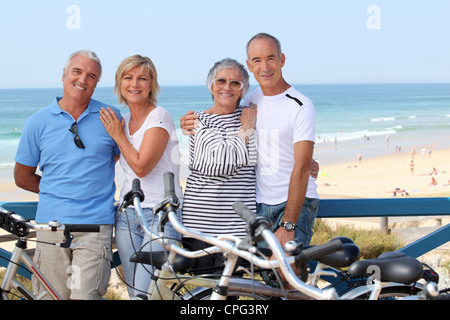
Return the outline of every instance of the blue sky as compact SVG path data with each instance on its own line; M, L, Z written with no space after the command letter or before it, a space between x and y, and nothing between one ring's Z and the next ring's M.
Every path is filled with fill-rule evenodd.
M158 69L160 85L203 85L208 71L215 61L231 56L245 64L245 44L257 32L268 32L279 38L287 60L283 71L287 81L294 84L347 83L411 83L450 82L450 0L340 0L303 0L241 0L213 1L109 0L84 1L78 0L28 1L18 0L0 2L0 88L27 88L60 87L63 65L70 54L79 49L94 50L102 60L104 71L100 86L113 86L116 68L124 58L137 53L148 56L153 60Z

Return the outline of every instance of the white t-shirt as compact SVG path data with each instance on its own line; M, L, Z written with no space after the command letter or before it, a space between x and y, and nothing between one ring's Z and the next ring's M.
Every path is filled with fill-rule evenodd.
M246 96L241 105L248 106L251 102L257 105L257 120L256 127L258 158L256 169L256 192L257 202L273 205L287 201L290 177L294 166L294 143L301 141L315 141L315 110L312 101L294 88L290 88L281 94L273 96L264 96L260 87ZM306 197L318 199L317 186L314 179L310 175Z
M150 173L140 179L145 198L141 205L144 208L152 208L164 198L164 182L163 177L164 173L169 171L174 174L174 184L177 197L181 200L182 194L179 178L179 170L180 158L178 140L174 123L172 118L168 111L161 107L158 107L150 112L143 124L133 135L130 135L129 127L130 113L124 115L125 125L124 129L127 138L135 150L139 151L145 132L151 128L158 127L165 129L169 133L170 137L165 150L160 160ZM122 201L124 196L132 187L132 182L137 176L128 164L122 153L119 160L124 173L125 179L120 196L120 201Z

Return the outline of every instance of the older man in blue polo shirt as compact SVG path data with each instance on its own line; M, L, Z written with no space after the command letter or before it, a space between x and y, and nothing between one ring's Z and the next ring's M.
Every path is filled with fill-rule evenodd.
M120 152L114 140L109 136L100 120L99 111L104 104L91 98L101 75L101 63L95 53L84 50L73 53L68 60L63 71L63 98L56 98L50 106L32 115L25 125L15 159L16 163L14 173L17 186L29 191L39 193L39 202L36 215L36 223L46 223L52 220L73 224L100 224L100 233L75 233L74 243L78 242L87 245L73 249L64 249L41 242L61 242L63 235L52 232L39 231L37 235L38 243L36 248L35 261L51 283L64 299L100 299L106 292L110 275L111 247L112 228L115 214L114 202L115 188L114 178L116 161ZM40 289L38 283L34 280L33 287L39 293ZM120 112L115 109L116 114L120 117ZM37 169L38 165L41 173Z

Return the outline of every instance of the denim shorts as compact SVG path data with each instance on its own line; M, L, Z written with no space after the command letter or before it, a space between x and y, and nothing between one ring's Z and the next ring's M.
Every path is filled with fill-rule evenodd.
M295 233L294 237L295 241L304 245L309 245L310 242L313 235L313 228L315 219L318 211L319 199L311 198L305 198L298 220L296 224ZM286 204L286 202L275 205L269 205L261 203L257 203L257 210L258 214L261 214L268 218L274 232L278 229L283 217Z

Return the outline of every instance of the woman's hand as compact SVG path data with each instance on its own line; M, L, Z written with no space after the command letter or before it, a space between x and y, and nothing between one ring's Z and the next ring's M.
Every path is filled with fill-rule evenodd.
M109 135L117 142L120 137L125 135L124 130L124 120L120 121L114 111L109 107L107 108L109 109L101 108L100 113L100 119Z

